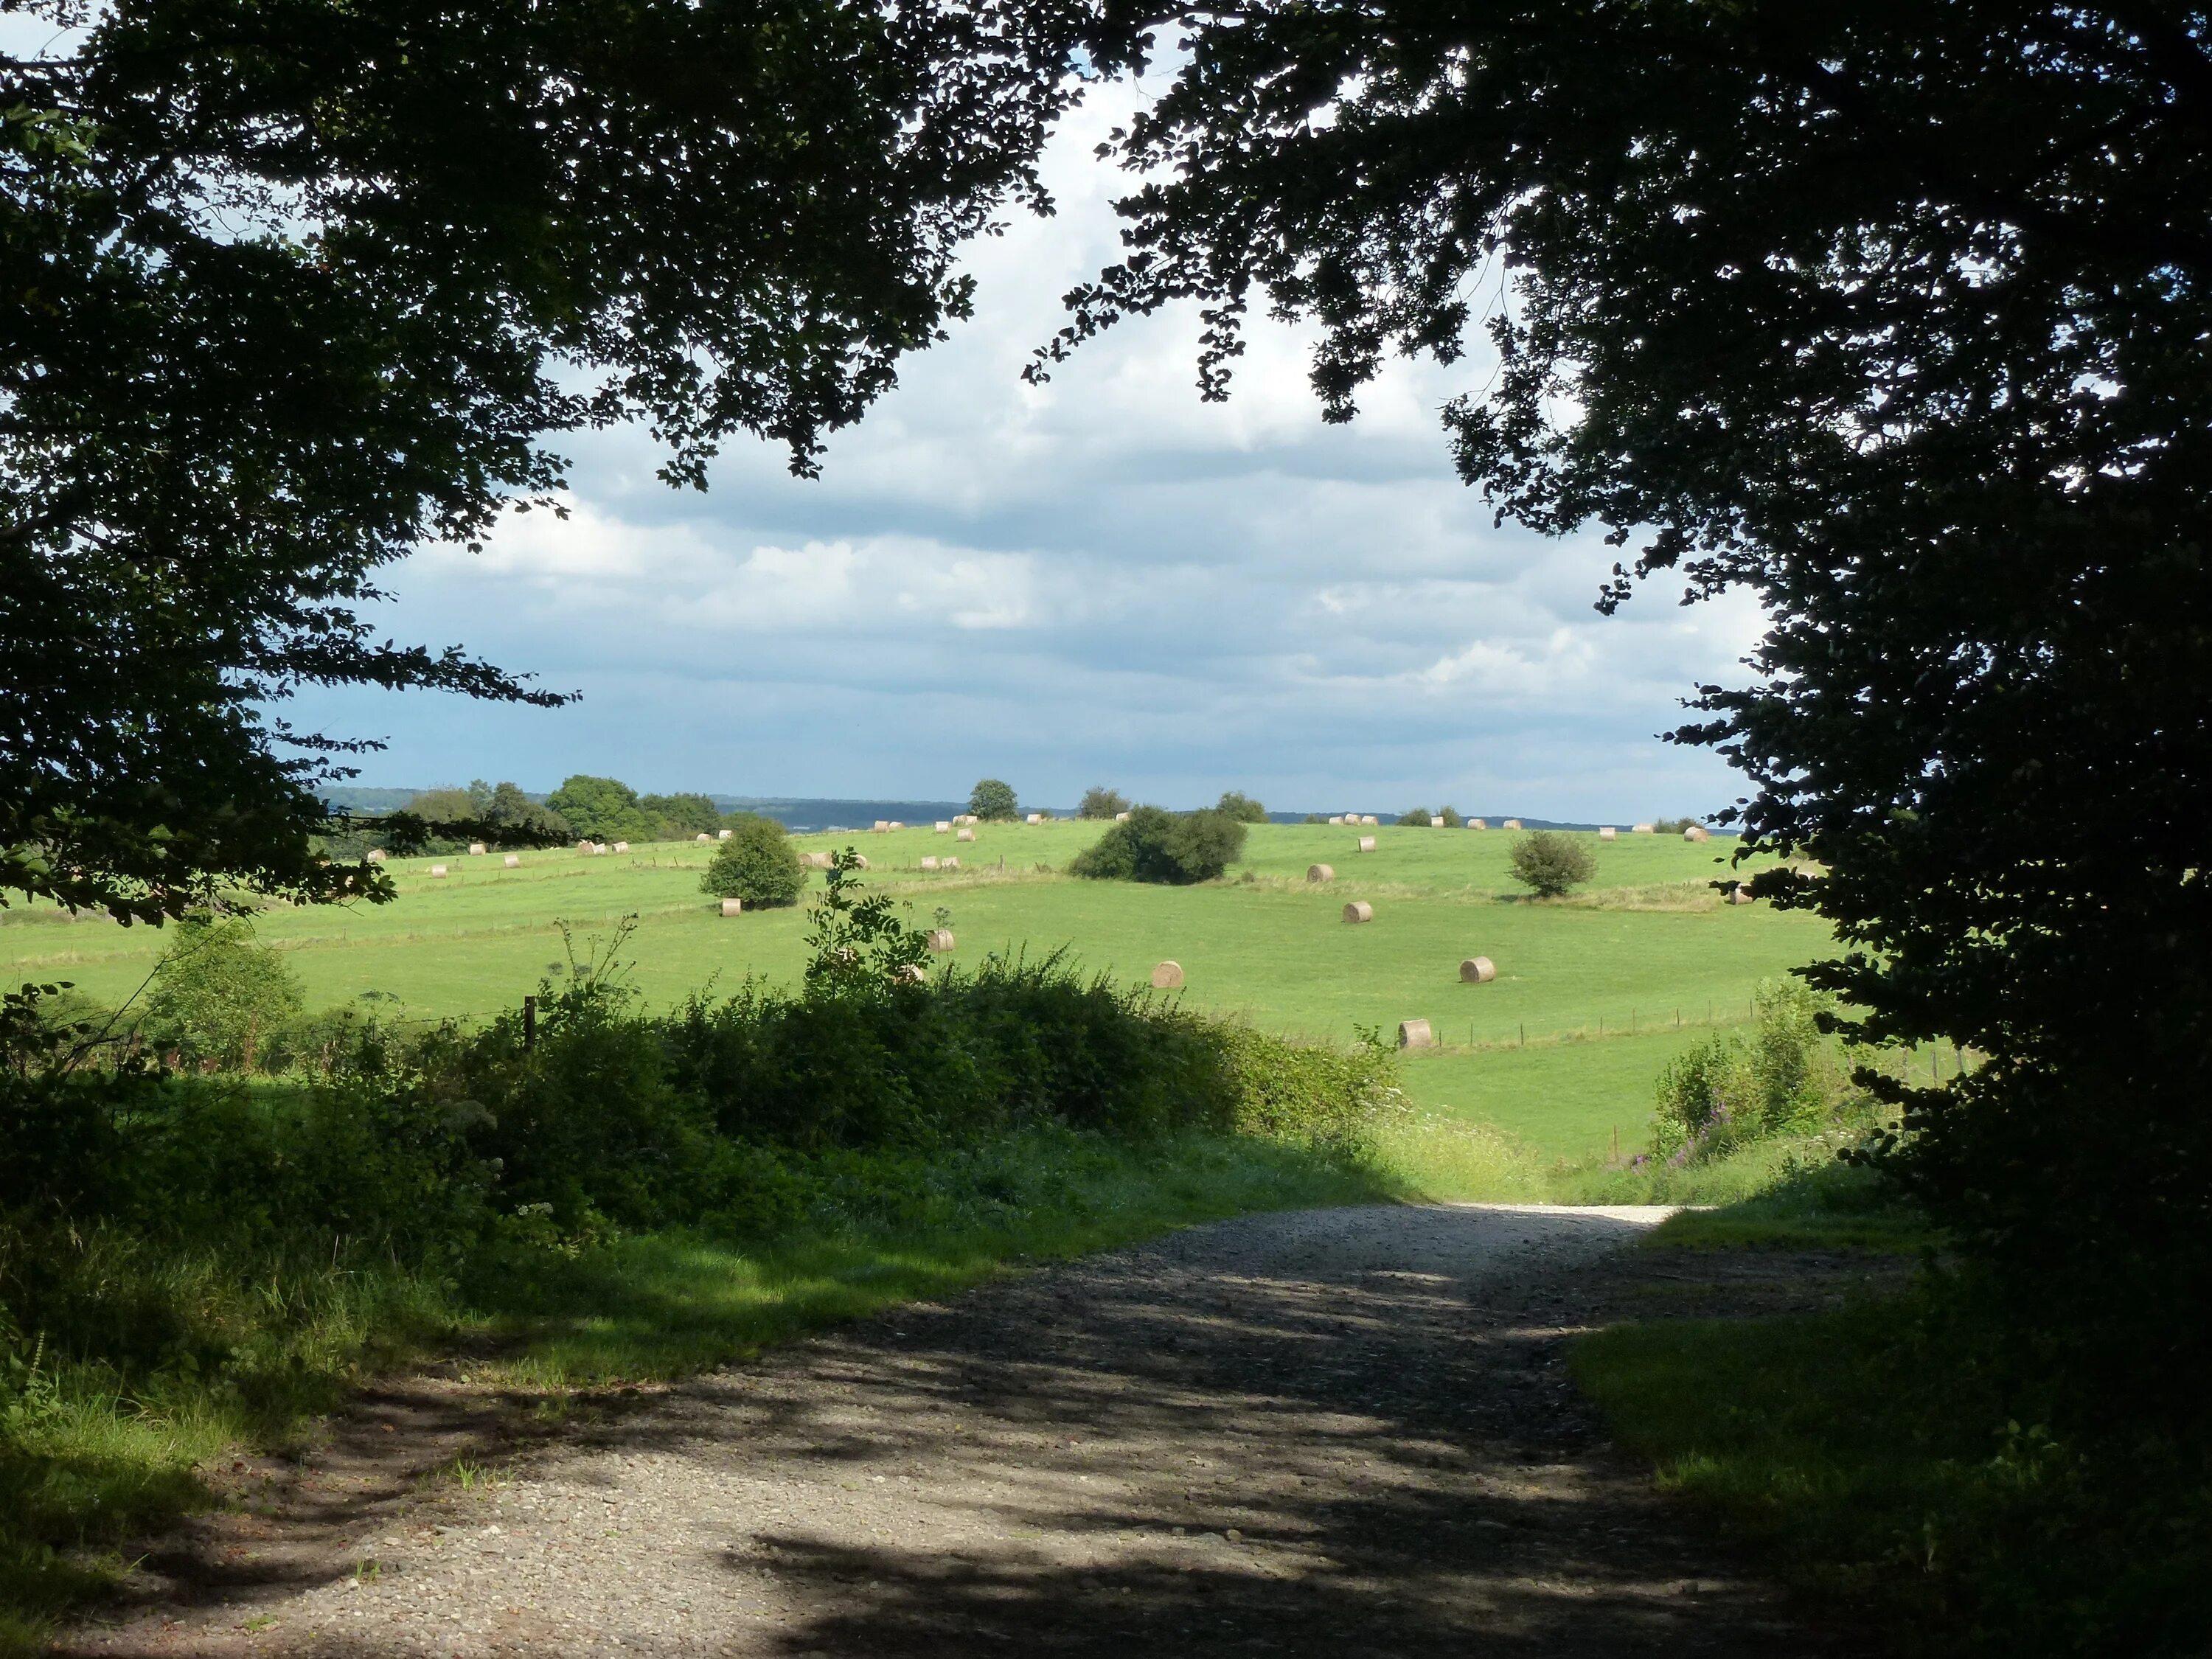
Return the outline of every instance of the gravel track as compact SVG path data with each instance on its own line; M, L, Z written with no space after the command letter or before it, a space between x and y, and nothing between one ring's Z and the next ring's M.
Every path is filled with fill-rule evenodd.
M345 1659L517 1654L681 1656L1355 1656L1830 1653L1834 1641L1795 1626L1776 1594L1651 1494L1648 1478L1608 1447L1564 1372L1565 1339L1592 1318L1607 1256L1664 1212L1524 1206L1379 1206L1252 1216L992 1283L943 1304L910 1305L655 1395L613 1421L539 1445L493 1486L425 1502L365 1467L323 1472L319 1514L270 1527L261 1552L229 1533L224 1559L276 1564L234 1576L162 1580L161 1599L71 1638L70 1654L309 1654Z

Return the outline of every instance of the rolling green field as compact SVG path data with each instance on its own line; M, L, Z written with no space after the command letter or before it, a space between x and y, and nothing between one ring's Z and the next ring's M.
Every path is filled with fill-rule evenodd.
M1337 1041L1425 1017L1445 1048L1408 1065L1408 1092L1424 1108L1497 1123L1552 1158L1640 1146L1656 1070L1699 1027L1744 1019L1753 985L1819 955L1827 934L1814 917L1719 904L1706 883L1729 873L1733 842L1629 836L1595 846L1599 873L1589 890L1562 902L1530 901L1508 877L1509 832L1378 828L1376 853L1357 853L1358 830L1305 826L1255 825L1243 861L1221 882L1181 889L1078 881L1056 872L1099 832L1096 824L981 825L972 844L920 830L795 838L806 849L854 844L870 860L870 882L910 902L918 923L948 911L962 963L994 951L1067 950L1083 968L1139 984L1163 957L1182 963L1191 1003L1240 1015L1265 1028ZM525 853L513 871L496 857L394 860L398 899L389 905L267 911L259 936L284 951L318 1007L376 994L380 1008L421 1018L489 1017L565 966L560 924L571 927L580 952L629 915L638 920L627 954L647 1000L665 1005L709 982L795 979L805 960L803 908L725 919L697 888L708 847L662 842L599 857L566 849ZM106 1001L120 1003L142 986L163 944L161 934L35 906L0 912L0 963L15 979L65 978ZM1458 962L1480 953L1498 963L1495 983L1460 984ZM957 874L921 872L920 859L957 853L965 867ZM1355 897L1375 906L1371 923L1345 925L1340 913ZM1316 861L1335 867L1325 886L1304 878Z

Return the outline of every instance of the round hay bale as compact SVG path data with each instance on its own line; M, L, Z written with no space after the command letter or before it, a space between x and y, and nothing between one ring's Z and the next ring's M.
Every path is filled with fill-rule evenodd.
M1333 866L1325 863L1317 863L1308 866L1307 878L1310 883L1326 883L1334 879L1334 872Z
M577 843L576 850L580 854L588 854L594 851L593 842L588 838L585 838Z
M1119 823L1130 821L1131 814L1127 811L1116 812L1115 821Z
M1746 884L1739 884L1731 889L1728 902L1732 905L1741 906L1755 902L1754 896Z
M1468 830L1486 829L1486 824L1484 820L1477 818L1469 818L1465 820L1463 827Z
M939 860L933 856L924 856L920 861L920 869L925 872L935 872L939 867Z
M472 856L479 856L485 855L487 852L487 847L485 843L478 842L470 843L468 847L468 854Z
M1401 1021L1399 1026L1399 1046L1401 1049L1433 1048L1437 1045L1429 1021L1424 1018Z
M730 897L720 900L720 914L724 918L737 917L742 914L743 902L741 898Z
M698 843L709 843L714 838L707 833L700 832L695 837L695 842Z
M518 868L521 861L519 856L514 854L506 854L503 859L503 866L507 868Z
M1640 823L1633 825L1632 830L1632 834L1647 835L1655 833L1653 824L1650 823Z
M802 854L802 863L808 868L826 869L831 866L832 856L828 852L816 851Z
M447 865L443 864L434 864L431 867L429 873L431 877L441 878L447 878L448 872Z
M906 824L902 821L890 821L888 827L890 831L901 831L906 829Z
M380 864L386 861L387 854L383 848L370 849L365 855L366 861L374 864Z
M1597 833L1601 841L1613 841L1617 839L1618 830L1614 826L1607 825L1600 828Z
M934 821L933 828L933 833L941 835L951 833L952 823L949 821Z
M1031 812L1026 815L1025 823L1031 825L1041 824L1043 821L1043 815L1039 812Z
M873 832L881 833L888 830L890 823L887 820L879 819L873 821L872 828Z
M1710 839L1710 832L1701 825L1692 824L1685 829L1683 832L1683 840L1691 842L1702 842Z
M1496 979L1496 969L1493 962L1486 957L1475 957L1463 960L1460 966L1459 977L1463 983L1489 983Z
M961 862L958 857L950 855L940 860L940 870L957 872L961 868Z
M1379 818L1375 815L1364 815L1359 820L1362 826L1379 826Z
M895 970L891 977L896 983L920 986L927 983L927 972L918 964L902 964Z
M1351 902L1343 906L1342 919L1347 924L1364 923L1372 921L1374 913L1371 905L1366 902Z
M854 859L855 868L864 872L870 868L869 863L865 855L855 854Z
M1431 815L1429 820L1430 828L1441 828L1445 827L1445 820L1441 815Z
M1341 827L1346 821L1343 814L1330 816L1327 821L1329 825L1334 827Z
M950 928L937 928L929 931L927 936L927 947L931 951L939 953L949 952L955 949L956 941L954 933Z
M734 831L731 829L725 828L717 831L717 839L720 841L727 841L732 838Z
M626 841L618 841L613 843L613 852L618 854L627 853L629 849L629 843Z
M1502 820L1502 828L1508 830L1520 830L1523 827L1521 820L1516 817L1510 817Z
M956 840L960 842L973 842L975 839L975 831L971 828L962 828L956 832Z
M1376 838L1373 836L1363 836L1358 839L1357 851L1362 854L1372 853L1376 850Z
M1151 984L1153 988L1165 989L1182 988L1185 982L1184 974L1179 963L1169 959L1158 963L1151 974Z

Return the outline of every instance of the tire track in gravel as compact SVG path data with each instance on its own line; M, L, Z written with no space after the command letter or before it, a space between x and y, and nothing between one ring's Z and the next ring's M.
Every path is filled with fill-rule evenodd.
M271 1654L386 1659L517 1654L684 1656L1284 1656L1841 1653L1836 1639L1796 1625L1776 1592L1653 1496L1647 1476L1611 1449L1565 1375L1565 1341L1591 1314L1589 1285L1606 1257L1663 1212L1474 1206L1366 1207L1248 1217L989 1284L943 1304L910 1305L676 1388L610 1426L533 1453L492 1492L386 1515L343 1553L377 1563L372 1577L323 1566L299 1581L80 1630L64 1650L111 1655Z

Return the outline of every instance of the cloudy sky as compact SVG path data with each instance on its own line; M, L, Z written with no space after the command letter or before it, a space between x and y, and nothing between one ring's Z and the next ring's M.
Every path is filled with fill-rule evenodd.
M1701 678L1738 677L1759 618L1747 602L1679 607L1677 591L1652 585L1614 619L1590 610L1611 550L1499 529L1451 473L1437 410L1484 367L1402 366L1367 394L1355 425L1325 428L1304 380L1305 343L1291 331L1258 326L1227 405L1201 404L1194 388L1195 320L1168 315L1116 329L1036 389L1018 371L1060 320L1059 295L1113 255L1115 175L1090 159L1115 106L1094 102L1062 131L1048 171L1061 210L977 248L978 317L904 370L902 387L832 445L819 481L793 481L769 447L726 455L706 495L660 485L650 441L634 431L574 441L572 515L514 520L483 556L433 549L394 572L389 628L398 638L469 647L584 700L556 712L488 708L434 695L356 692L301 698L291 717L390 742L358 781L401 787L507 776L539 790L578 770L613 774L641 788L777 796L960 799L978 775L1005 776L1028 802L1067 805L1092 782L1179 807L1238 787L1279 810L1376 810L1449 802L1468 811L1603 821L1712 809L1737 793L1723 764L1654 739L1681 717L1676 701Z

